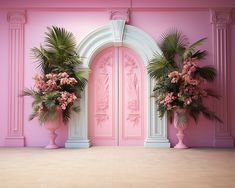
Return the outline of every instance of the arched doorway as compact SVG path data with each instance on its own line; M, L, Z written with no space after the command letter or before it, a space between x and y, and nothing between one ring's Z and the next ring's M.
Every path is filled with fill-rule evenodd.
M89 137L91 140L92 145L128 145L143 146L144 144L146 121L145 122L146 114L146 94L145 83L146 71L143 63L140 57L131 48L123 47L110 47L101 51L94 59L90 67L91 72L88 85L89 86L88 91L89 91L88 98L88 115Z
M146 33L142 30L133 26L127 25L125 24L125 20L111 20L107 25L97 29L85 37L81 42L78 48L78 53L83 59L83 67L78 67L81 69L86 68L90 68L94 59L101 52L105 49L112 46L121 47L126 47L131 49L136 52L143 62L144 66L148 65L149 61L154 55L154 53L161 53L158 47L153 39ZM156 112L156 108L154 100L151 96L153 88L153 82L149 76L147 75L143 82L145 82L146 92L146 106L144 107L146 112L145 124L146 126L144 145L146 147L170 147L169 139L168 141L167 137L167 133L166 118L160 119L159 118ZM90 138L88 134L89 130L88 122L90 118L89 113L88 106L89 82L88 86L82 95L81 103L81 109L79 113L73 115L69 124L68 140L65 144L65 147L70 148L85 148L90 147Z

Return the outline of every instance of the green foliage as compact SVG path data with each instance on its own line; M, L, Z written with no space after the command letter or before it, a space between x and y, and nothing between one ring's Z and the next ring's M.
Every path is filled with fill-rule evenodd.
M216 116L216 114L204 106L203 98L212 97L219 99L219 97L213 90L205 89L202 85L204 81L203 80L210 82L214 81L216 77L216 69L210 66L197 66L198 62L206 57L207 53L206 51L197 50L198 46L202 45L206 38L203 38L189 45L188 40L182 33L174 29L162 35L159 46L162 53L156 53L149 63L148 70L150 77L154 79L155 83L153 92L155 97L159 114L161 118L167 113L168 118L172 120L174 111L178 108L182 108L186 109L189 115L197 122L200 113L210 120L222 122L221 119ZM177 75L173 76L170 76L172 73ZM170 98L170 102L165 101ZM190 71L188 67L191 67Z
M202 77L208 81L211 82L215 80L216 76L216 69L212 67L208 66L203 66L205 67L198 67L196 72Z
M34 58L38 64L37 68L39 68L41 73L40 81L35 79L35 82L41 82L46 86L43 88L37 87L36 88L26 89L23 91L22 96L31 96L34 100L32 104L33 111L29 118L31 120L37 117L42 124L48 119L54 119L58 108L63 103L58 100L60 99L61 101L63 93L67 92L76 98L76 101L71 102L67 104L65 109L62 109L63 118L64 122L68 122L70 118L71 111L77 112L79 109L79 104L77 100L81 97L81 93L84 89L86 85L88 79L88 75L89 71L85 69L81 69L82 63L80 56L76 53L76 43L75 38L72 33L67 31L63 28L53 26L46 29L48 30L45 34L45 43L38 48L36 47L32 48L32 54ZM67 73L69 79L73 79L77 80L70 84L61 84L62 80L66 78L59 76L63 73ZM50 86L50 82L54 80L47 77L50 75L57 75L56 80L56 87L52 88L45 88Z

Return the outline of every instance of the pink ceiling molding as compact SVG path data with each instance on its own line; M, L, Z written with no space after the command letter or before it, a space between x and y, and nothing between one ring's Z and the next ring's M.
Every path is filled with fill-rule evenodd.
M84 0L49 0L51 1L45 0L36 1L34 0L23 0L17 1L1 0L1 5L0 9L3 8L17 8L38 9L42 9L46 8L55 9L94 9L120 8L143 9L173 9L184 8L186 9L191 8L195 9L208 8L235 8L235 0L117 0L88 0L90 1Z

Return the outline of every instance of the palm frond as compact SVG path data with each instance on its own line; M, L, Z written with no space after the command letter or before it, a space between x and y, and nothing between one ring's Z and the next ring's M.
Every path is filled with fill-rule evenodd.
M189 58L192 58L193 55L196 50L196 46L197 47L203 43L206 39L207 38L203 38L195 42L187 48L185 50L183 54L183 59L186 60Z
M202 67L197 67L196 73L198 74L203 78L210 82L214 81L214 80L216 77L216 69L213 67L209 66L206 66Z
M38 117L38 113L34 112L31 114L30 113L29 120L33 120L34 118Z
M37 60L36 61L38 64L37 68L40 68L42 72L46 74L50 72L50 53L48 53L48 51L41 46L39 47L41 48L36 48L36 47L31 49L33 57Z
M65 59L70 56L73 56L76 52L76 42L75 38L71 32L67 32L64 28L60 28L58 27L52 26L52 28L48 27L48 32L44 33L46 34L46 41L45 39L47 49L51 52L55 54L56 54L57 61L60 61Z
M181 32L175 29L172 29L168 32L164 33L161 37L162 39L159 45L166 59L171 62L174 62L174 59L177 53L181 54L182 53L184 52L185 48L187 45L188 44L187 39Z
M23 90L23 92L19 95L22 96L30 96L34 97L35 96L37 92L35 91L31 88L27 88Z
M195 58L199 60L204 59L207 55L207 51L206 50L202 51L199 50L197 51L193 54L192 54L191 58Z
M220 123L223 123L223 121L213 112L209 110L205 107L203 107L201 111L204 116L208 119L210 120L214 120Z
M210 89L205 89L205 91L206 91L208 96L215 97L213 98L220 99L221 98L217 93Z
M81 70L77 72L75 72L75 76L77 79L77 83L78 81L77 85L82 92L83 90L84 89L87 82L88 81L89 73L87 70Z
M151 78L157 79L163 76L169 75L167 74L172 71L177 70L177 67L173 67L171 63L169 63L167 59L161 54L156 53L154 58L151 59L147 68L148 70L148 72Z
M70 113L69 109L71 108L66 108L66 109L62 111L62 114L64 123L67 123L69 121L70 117Z
M75 106L71 109L75 112L76 112L80 111L80 107L79 106Z

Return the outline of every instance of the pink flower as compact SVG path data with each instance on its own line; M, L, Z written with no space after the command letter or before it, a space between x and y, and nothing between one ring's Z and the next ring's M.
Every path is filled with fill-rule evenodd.
M188 83L192 85L198 85L199 82L197 80L193 79L191 79L191 81L190 79Z
M192 72L195 72L196 71L196 67L194 66L190 68L191 73Z
M62 103L61 105L60 105L62 110L65 110L66 109L66 105Z
M186 105L190 105L192 103L192 99L190 98L188 98L185 102Z
M173 95L173 92L169 93L168 93L165 98L165 103L168 104L172 102L175 98Z
M66 78L70 77L69 76L66 72L62 72L64 73L61 73L61 77Z
M175 71L171 72L168 76L169 78L178 77L179 76L179 72L178 71Z
M75 78L69 78L69 82L72 84L76 84L77 82Z
M61 93L61 97L58 97L57 101L58 100L60 107L61 105L62 110L65 110L68 105L69 104L74 102L75 99L76 101L77 97L72 93L70 93L66 91L65 91Z
M170 79L171 77L171 83L177 83L180 78L181 74L177 71L175 71L171 72L168 76Z
M37 73L32 77L34 80L42 80L43 78L43 76L41 74Z
M78 99L77 98L73 93L72 98L74 100Z
M63 85L67 84L68 80L67 78L63 78L60 80L60 84Z
M57 78L57 74L55 73L50 73L46 75L46 78L53 80L56 80Z

